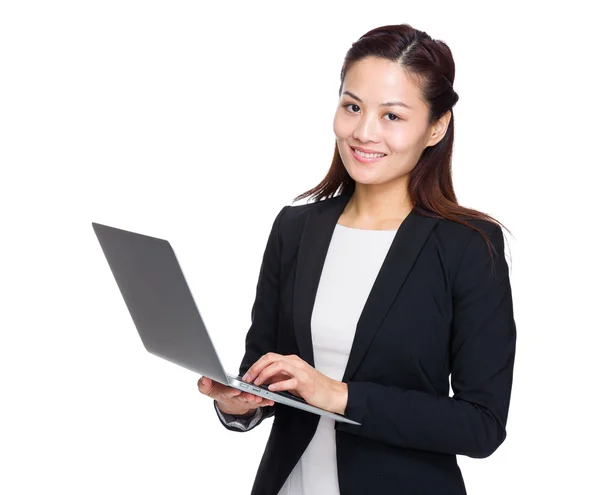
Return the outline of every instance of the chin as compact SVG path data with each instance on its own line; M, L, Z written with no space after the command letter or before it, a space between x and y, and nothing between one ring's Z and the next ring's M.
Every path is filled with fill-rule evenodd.
M373 184L378 184L385 181L380 180L375 174L367 172L368 173L361 173L361 171L352 170L352 166L349 171L347 167L346 169L350 177L358 184L366 184L364 185Z

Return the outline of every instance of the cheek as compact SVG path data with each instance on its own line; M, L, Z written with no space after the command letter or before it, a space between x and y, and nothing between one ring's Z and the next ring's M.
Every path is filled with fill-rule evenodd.
M387 135L385 139L389 149L396 153L403 154L409 153L417 146L418 142L417 137L413 134L405 130L396 130L395 132L391 132Z
M333 123L333 129L335 136L339 139L343 139L347 137L352 131L351 126L347 119L344 118L338 111L335 115Z

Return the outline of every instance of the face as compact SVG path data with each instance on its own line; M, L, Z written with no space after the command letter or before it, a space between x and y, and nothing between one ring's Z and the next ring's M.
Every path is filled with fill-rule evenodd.
M355 64L346 74L334 120L334 130L337 146L346 170L357 184L381 184L395 181L407 183L408 175L414 167L424 149L439 142L445 132L445 121L428 126L428 107L421 97L421 90L407 75L398 63L378 58L368 57Z

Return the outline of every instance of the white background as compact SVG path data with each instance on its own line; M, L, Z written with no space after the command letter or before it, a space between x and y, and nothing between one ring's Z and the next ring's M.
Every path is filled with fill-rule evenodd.
M241 359L262 254L275 214L296 196L317 184L328 170L334 147L333 122L342 60L353 41L377 25L407 23L450 45L456 64L454 184L460 203L491 214L510 229L507 244L518 336L514 386L505 443L487 460L459 457L469 494L598 493L598 368L598 245L597 185L598 79L591 76L599 58L589 2L569 2L550 8L546 2L320 2L302 5L279 2L107 1L2 2L0 6L1 309L0 314L0 492L4 494L249 493L273 420L246 434L231 433L220 425L210 401L197 391L197 375L146 353L90 225L94 221L168 239L173 244L226 369L235 373Z

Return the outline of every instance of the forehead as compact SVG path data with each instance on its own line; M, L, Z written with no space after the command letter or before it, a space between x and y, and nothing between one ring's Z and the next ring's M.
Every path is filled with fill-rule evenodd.
M346 90L352 92L367 104L378 105L383 102L394 101L402 101L414 108L422 107L424 103L421 98L421 90L413 80L397 62L373 57L367 57L353 65L346 74L341 92Z

